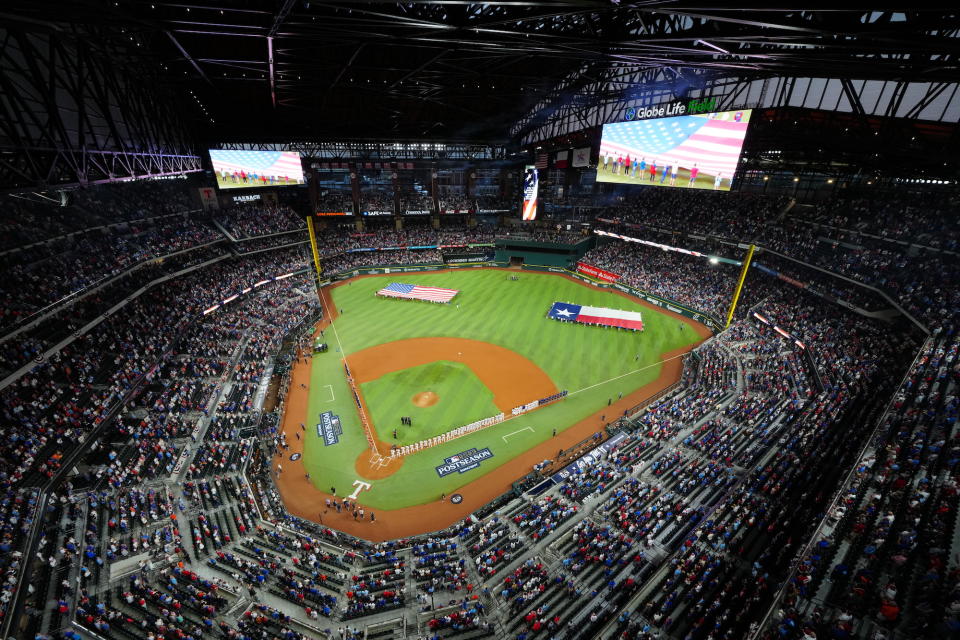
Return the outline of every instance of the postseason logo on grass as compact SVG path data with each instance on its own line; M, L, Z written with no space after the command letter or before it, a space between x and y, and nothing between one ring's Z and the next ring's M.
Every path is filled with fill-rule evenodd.
M323 439L325 447L337 444L342 433L342 427L339 417L329 412L320 413L320 421L317 425L318 436Z
M445 464L440 465L435 468L439 476L443 477L452 473L462 473L479 467L480 462L493 457L492 452L487 448L479 449L473 448L445 459Z

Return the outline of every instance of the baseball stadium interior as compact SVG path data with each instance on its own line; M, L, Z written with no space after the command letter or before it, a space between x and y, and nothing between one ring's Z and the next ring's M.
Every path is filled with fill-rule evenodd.
M960 12L947 4L889 10L811 2L809 7L621 0L371 1L9 0L0 7L0 635L3 640L892 640L960 638L960 213Z

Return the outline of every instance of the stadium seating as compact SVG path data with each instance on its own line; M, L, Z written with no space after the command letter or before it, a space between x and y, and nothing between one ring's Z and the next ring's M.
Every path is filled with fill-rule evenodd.
M958 355L956 279L956 237L944 202L853 201L799 211L786 200L649 190L603 209L601 225L656 240L672 229L678 246L736 257L727 241L753 241L782 255L760 251L756 260L870 311L900 304L931 330L927 337L905 322L883 323L754 269L734 323L687 357L678 387L599 436L626 435L614 448L564 476L542 466L513 491L446 530L376 545L287 514L271 479L271 455L285 444L276 432L276 414L259 414L256 401L267 363L318 314L301 220L282 207L222 211L210 219L192 211L181 184L95 189L78 197L67 215L43 220L25 203L22 220L6 222L1 362L4 376L29 368L0 393L4 437L0 446L0 611L5 617L19 587L27 622L21 637L65 637L81 627L106 639L213 637L242 638L519 638L745 638L758 629L766 638L863 637L896 629L904 637L949 637L960 629L960 586L952 559L958 551ZM735 267L617 241L599 245L585 258L639 288L722 317L738 274ZM409 250L408 246L491 242L506 230L416 227L367 233L331 229L319 239L325 272L385 264L442 262L440 250ZM263 286L207 315L202 312L263 279L289 273L295 276ZM816 269L831 271L882 290L888 299ZM544 233L534 240L571 242L581 237ZM931 247L917 252L892 239Z

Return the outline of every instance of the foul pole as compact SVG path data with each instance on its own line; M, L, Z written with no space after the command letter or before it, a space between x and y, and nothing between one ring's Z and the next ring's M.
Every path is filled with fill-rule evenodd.
M320 284L322 275L322 269L320 262L314 226L314 219L311 217L307 217L306 220L311 249L313 258L315 281L315 285L319 299L321 295L321 288Z
M731 323L743 286L752 258L756 246L752 243L749 247L747 254L743 262L741 273L738 280L729 309L726 320L725 328L729 327Z

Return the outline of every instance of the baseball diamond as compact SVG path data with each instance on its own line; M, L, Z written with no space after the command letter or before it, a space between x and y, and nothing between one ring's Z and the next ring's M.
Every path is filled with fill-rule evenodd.
M710 334L698 323L615 290L602 289L562 274L526 272L520 281L505 280L499 268L406 273L409 282L459 290L457 305L416 305L375 295L392 276L362 276L324 287L323 302L327 316L318 327L334 349L295 366L282 427L291 437L305 419L314 422L326 410L338 415L343 430L336 445L328 445L308 430L302 440L288 437L291 447L304 455L276 480L288 511L303 518L316 519L317 508L337 487L380 515L377 531L364 530L361 535L384 539L435 530L452 523L500 493L534 466L623 416L624 411L678 379L682 355ZM644 312L644 332L555 322L544 315L557 299ZM350 533L355 529L350 518L328 513L324 522ZM440 497L457 492L465 497L459 505L434 506ZM422 393L435 393L436 403L424 408L410 400ZM466 433L455 433L456 428L490 417L499 418ZM345 377L345 360L358 393L355 397ZM390 455L416 442L421 444L405 455ZM457 460L474 460L464 468Z

